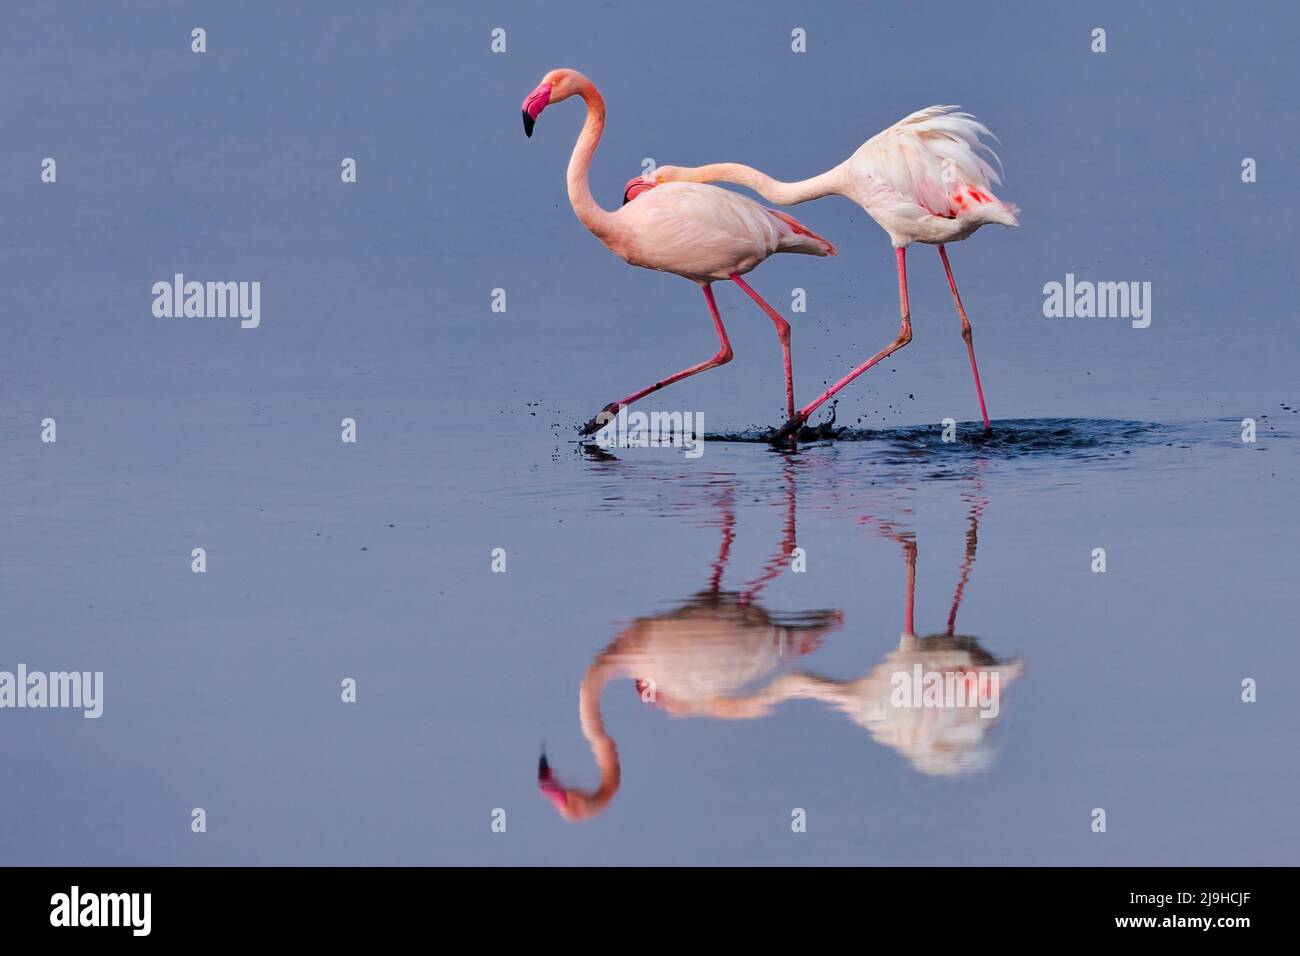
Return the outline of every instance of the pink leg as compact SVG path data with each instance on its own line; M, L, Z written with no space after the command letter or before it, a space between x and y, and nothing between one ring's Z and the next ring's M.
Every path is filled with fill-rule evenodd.
M718 556L713 565L713 573L710 580L710 592L715 593L719 592L729 557L732 544L735 538L735 516L733 500L733 489L728 486L719 505L723 513L722 530L722 540Z
M746 586L741 593L739 601L742 606L748 606L765 586L769 582L788 569L790 557L796 545L796 490L794 472L788 467L792 464L787 460L784 464L784 476L787 484L786 495L786 518L782 542L779 550L764 566L763 571L757 579Z
M955 621L964 592L965 587L969 580L976 554L978 525L982 512L988 501L975 501L970 510L970 523L967 534L967 543L964 560L961 566L960 573L948 619L947 634L953 636L955 629Z
M784 364L787 406L787 417L791 419L794 415L794 398L792 374L791 343L790 325L780 314L767 303L737 274L732 274L731 278L767 315L774 322L782 348Z
M962 324L961 334L965 341L967 347L985 430L989 431L991 427L987 412L974 351L971 326L961 301L949 263L944 244L937 247L946 272L950 287Z
M708 369L731 362L733 355L710 285L703 285L703 291L711 312L720 343L720 348L717 354L708 360L673 374L618 401L609 404L602 409L602 413L616 414L620 408L629 405L638 400L673 383ZM599 414L588 422L580 431L580 435L589 435L599 430L604 424Z
M905 634L914 636L916 634L914 621L915 599L917 545L914 540L905 540L904 545L907 563L907 586L904 629Z
M901 323L899 334L887 347L865 362L852 370L811 403L798 411L772 439L772 443L779 443L794 435L817 409L860 375L910 342L912 338L907 288L905 258L906 248L897 248L896 256L899 284Z

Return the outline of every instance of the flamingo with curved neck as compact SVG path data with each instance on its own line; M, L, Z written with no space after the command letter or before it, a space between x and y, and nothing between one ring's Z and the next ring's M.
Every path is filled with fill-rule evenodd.
M787 614L768 611L757 603L761 593L774 577L773 565L787 565L795 544L795 477L786 462L787 508L780 546L758 577L738 591L722 589L734 534L734 487L726 486L718 502L721 518L721 541L707 588L672 610L632 621L596 658L585 673L578 696L581 730L591 747L601 780L594 790L562 785L543 753L538 766L538 788L567 820L584 820L601 812L615 796L621 781L619 756L601 716L601 696L611 680L632 679L639 698L672 716L744 719L754 715L737 706L731 694L766 678L783 665L816 649L824 637L842 627L842 611L828 609Z
M735 523L730 488L720 498L722 540L708 588L672 611L635 620L589 666L579 692L580 723L601 774L595 789L563 786L543 754L538 767L538 788L567 820L585 820L603 811L615 797L621 781L620 757L601 717L601 696L608 683L621 678L635 678L638 697L673 716L739 720L763 719L786 701L810 698L839 711L881 743L901 753L915 769L928 775L953 776L985 769L993 758L988 733L996 723L1003 686L1023 676L1023 660L995 658L974 636L956 633L956 617L975 561L979 522L986 505L978 481L969 501L966 547L944 632L918 636L915 625L917 544L915 534L888 521L865 516L860 523L901 545L906 566L903 630L896 646L874 667L855 679L836 679L806 670L780 672L786 664L817 649L825 635L841 629L844 614L836 609L776 615L763 609L754 600L772 578L771 566L787 561L795 543L795 493L793 472L787 472L787 514L781 546L760 576L741 591L722 591L722 580L730 555ZM899 678L919 670L928 678L936 674L971 693L968 702L941 701L939 706L917 706L921 700L895 701Z
M590 666L580 687L579 708L581 730L591 746L601 777L598 787L594 790L563 786L555 776L544 753L538 761L538 790L550 800L565 819L574 821L587 819L601 812L617 792L621 782L621 769L615 743L606 731L600 709L600 699L606 683L616 675L610 661L604 657Z
M659 380L610 404L583 426L581 435L593 434L613 418L620 409L675 382L731 361L734 355L713 296L712 283L723 279L735 282L773 322L781 345L785 374L787 415L795 415L789 323L741 278L774 253L790 253L825 256L836 252L831 244L788 215L767 208L727 190L694 183L674 183L646 190L627 189L625 199L636 198L610 213L594 200L589 183L590 165L604 129L606 113L604 100L593 83L575 70L551 70L522 103L525 135L531 136L538 117L549 106L577 95L586 103L586 118L571 155L567 173L568 195L576 217L613 252L631 265L680 275L701 285L720 344L715 356Z
M972 329L956 286L945 245L968 237L984 224L1018 225L1018 208L995 197L991 187L1001 179L980 153L995 157L979 137L990 134L986 126L952 106L933 106L914 113L871 138L844 162L817 176L799 182L782 182L747 165L719 163L690 168L661 165L655 172L655 182L733 183L752 189L770 202L792 205L832 195L841 195L858 204L888 233L895 249L901 316L900 332L885 348L850 371L787 421L772 439L777 442L799 433L811 414L860 375L909 343L912 337L906 273L906 249L913 241L937 245L961 323L985 430L991 428L974 351Z

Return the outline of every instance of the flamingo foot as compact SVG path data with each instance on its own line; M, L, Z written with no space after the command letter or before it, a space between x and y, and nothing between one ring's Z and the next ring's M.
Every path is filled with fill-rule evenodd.
M821 441L835 438L837 433L833 426L836 420L837 402L832 402L831 407L831 416L829 420L816 426L807 426L808 414L800 411L785 424L782 428L768 439L771 444L778 447L789 443Z
M799 432L804 428L807 418L801 412L788 420L783 427L769 438L769 443L775 446L782 446L793 441L797 442Z
M579 436L588 436L598 431L608 423L609 419L602 420L602 415L615 415L620 407L619 403L615 402L607 405L582 427L579 432Z

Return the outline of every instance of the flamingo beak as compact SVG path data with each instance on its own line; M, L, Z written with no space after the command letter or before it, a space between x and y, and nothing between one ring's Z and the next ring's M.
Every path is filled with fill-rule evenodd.
M549 799L561 813L565 813L567 809L567 794L564 788L560 786L549 766L546 756L544 754L539 758L538 769L538 784L539 792Z
M641 177L636 177L626 183L623 201L624 206L642 193L657 184L650 182Z
M522 116L524 129L526 136L531 137L536 120L548 103L551 95L551 85L543 82L525 98L522 107Z

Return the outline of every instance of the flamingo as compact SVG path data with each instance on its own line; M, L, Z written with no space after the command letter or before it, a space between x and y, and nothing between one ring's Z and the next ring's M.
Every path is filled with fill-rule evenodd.
M914 533L898 531L890 522L863 517L860 523L876 526L876 531L902 545L907 571L903 629L897 649L890 651L872 670L853 680L839 680L804 671L783 674L750 696L730 698L714 707L721 716L752 718L767 716L776 705L791 699L815 699L867 730L875 740L902 753L916 770L930 776L958 776L988 769L993 757L987 733L996 722L996 715L982 714L972 707L934 707L894 706L892 695L898 675L915 671L968 681L967 688L994 687L999 694L1002 686L1024 675L1024 659L999 659L986 650L976 637L956 633L956 619L975 559L980 518L988 501L977 496L967 496L969 503L966 549L944 631L918 637L915 626L915 598L917 545Z
M911 674L915 668L970 682L967 687L1001 687L1024 675L1024 660L995 658L976 637L956 632L956 619L975 562L980 517L989 502L977 493L965 495L969 503L966 545L944 631L918 637L915 624L917 546L915 534L868 516L861 523L902 546L906 569L903 631L896 646L873 667L855 679L836 679L806 670L787 671L785 667L817 650L826 636L842 629L844 612L832 608L785 614L766 611L755 600L765 585L785 568L796 542L794 473L786 472L786 521L781 545L759 576L738 592L721 589L735 531L731 487L720 498L722 541L708 588L671 611L634 620L595 658L584 676L579 693L579 721L601 775L598 787L587 789L561 784L544 753L538 763L538 789L568 821L586 820L606 810L621 786L621 761L601 714L601 695L612 679L633 678L639 698L674 717L751 720L769 717L780 704L795 699L815 700L863 728L878 742L902 754L914 769L929 776L960 776L989 768L993 756L989 735L998 715L983 716L973 707L919 707L896 705L892 698L898 673Z
M741 278L774 253L782 252L822 256L836 254L833 245L784 213L772 210L728 190L692 183L676 183L646 191L627 189L623 206L615 212L606 211L593 198L589 184L589 168L605 125L606 110L603 98L591 80L573 69L551 70L522 103L524 134L531 137L537 118L547 106L578 95L586 103L586 119L572 153L567 173L568 195L577 218L614 253L631 265L680 275L701 285L718 336L720 349L713 357L673 374L606 406L581 429L580 434L588 436L604 425L619 409L684 378L731 361L733 353L711 289L712 282L730 279L738 285L774 323L783 353L788 414L794 416L794 405L789 323Z
M996 162L997 156L979 137L992 135L986 126L955 106L932 106L913 113L869 139L843 163L815 177L794 183L778 181L751 167L729 162L694 167L658 166L654 178L655 183L724 181L750 188L774 204L793 205L830 195L841 195L859 204L888 234L895 250L901 317L900 332L884 349L854 368L790 418L773 437L774 444L797 434L816 410L864 372L909 343L912 337L906 273L906 248L913 242L937 245L960 320L986 433L991 428L973 346L972 328L958 292L945 246L971 236L980 226L991 223L1017 227L1019 208L995 197L991 185L1002 183L996 170L983 158L985 153Z
M735 533L734 488L728 486L720 498L721 542L707 589L695 594L673 610L634 620L595 658L584 676L579 693L579 721L600 772L600 785L591 790L561 784L543 753L538 765L538 789L568 821L585 820L601 812L614 799L621 782L621 767L615 742L606 730L601 711L601 697L608 683L619 678L633 679L639 699L674 717L748 717L731 711L729 695L764 680L795 659L818 649L824 637L840 629L844 615L836 608L786 613L765 610L758 601L761 590L787 567L795 542L795 505L793 475L787 472L787 509L781 544L756 578L737 591L723 589L723 579Z

